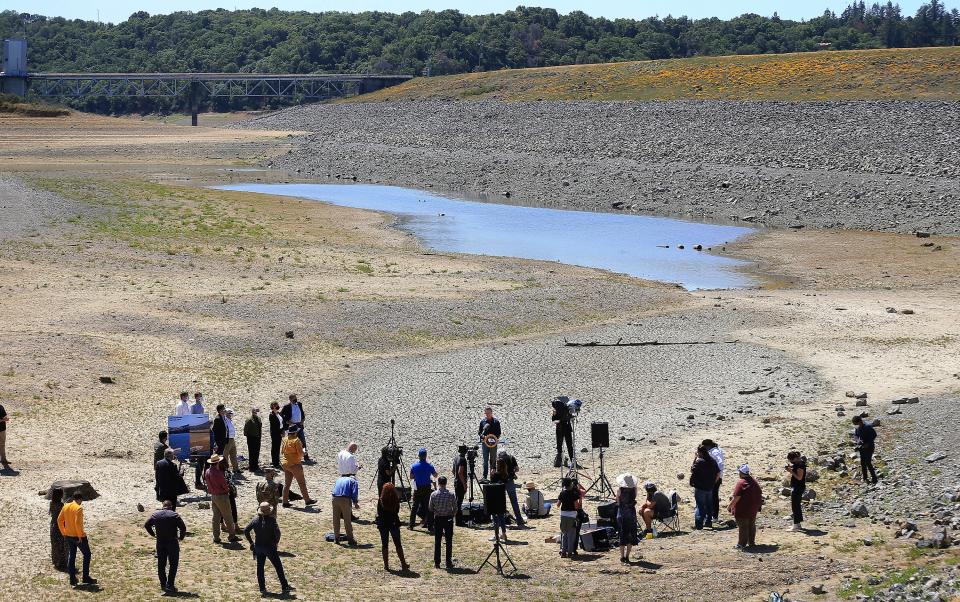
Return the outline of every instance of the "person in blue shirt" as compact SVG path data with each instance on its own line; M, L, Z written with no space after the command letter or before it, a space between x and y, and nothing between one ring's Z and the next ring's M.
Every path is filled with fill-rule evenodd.
M855 426L854 438L858 448L861 462L862 473L864 482L871 482L875 485L878 481L875 469L872 463L872 458L875 451L875 442L877 434L874 428L871 424L867 423L859 416L854 416L852 421Z
M433 486L433 478L437 476L437 472L433 465L427 461L427 452L426 448L420 448L418 452L419 460L410 467L410 478L415 486L414 499L411 511L409 529L413 530L416 524L416 517L422 513L424 517L423 525L427 528L428 532L433 533L433 516L429 509L429 500Z
M194 402L191 406L191 414L204 414L205 410L203 402L203 396L201 392L196 392L194 395Z
M358 483L354 475L340 476L336 481L332 493L332 516L335 543L340 541L340 523L343 519L348 545L353 546L357 543L353 536L352 517L352 509L359 509L359 488Z

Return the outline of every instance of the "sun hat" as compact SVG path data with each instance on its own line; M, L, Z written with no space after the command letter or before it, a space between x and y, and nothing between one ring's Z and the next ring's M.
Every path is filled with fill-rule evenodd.
M751 474L750 468L748 464L743 464L739 466L738 471L740 474L744 474L747 475Z
M637 480L633 475L628 473L620 474L616 479L619 487L626 488L636 488L637 484Z
M529 490L536 489L537 485L534 482L530 481L530 482L525 483L525 488Z
M223 459L220 455L215 453L211 455L209 459L207 461L208 464L218 464Z
M657 488L654 482L650 480L646 480L643 485L646 490L654 490Z
M225 413L229 415L232 414L234 414L234 410L231 408L226 408Z
M272 505L268 502L262 502L259 506L259 514L264 515L271 515L273 511Z

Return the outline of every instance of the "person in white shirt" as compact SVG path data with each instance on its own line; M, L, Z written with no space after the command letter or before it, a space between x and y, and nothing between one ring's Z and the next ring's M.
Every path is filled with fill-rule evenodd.
M701 444L708 452L709 455L717 465L718 471L716 480L713 491L712 520L716 522L719 518L720 498L719 494L724 468L724 461L725 455L723 451L715 442L710 439L704 439Z
M234 413L231 407L225 410L224 422L227 432L227 442L224 448L223 457L227 459L229 464L234 472L238 473L240 470L237 457L237 451L235 439L236 437L236 429L232 421Z
M337 457L337 463L338 471L341 476L346 476L355 475L360 468L356 455L359 448L357 442L350 442L346 448L340 451Z
M189 394L186 392L181 392L179 400L175 407L173 415L176 416L183 416L191 414L191 409L189 401Z
M528 492L526 498L523 509L528 518L541 518L549 516L552 505L544 499L543 493L537 489L537 485L533 482L527 482L525 486Z

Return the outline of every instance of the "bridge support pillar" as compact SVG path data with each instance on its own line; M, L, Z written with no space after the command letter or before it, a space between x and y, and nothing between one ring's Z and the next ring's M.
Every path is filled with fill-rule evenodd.
M17 96L21 98L25 98L27 91L27 80L25 77L9 76L0 77L0 92Z
M198 123L198 105L199 87L196 82L191 82L189 89L189 103L191 114L191 126L197 127Z

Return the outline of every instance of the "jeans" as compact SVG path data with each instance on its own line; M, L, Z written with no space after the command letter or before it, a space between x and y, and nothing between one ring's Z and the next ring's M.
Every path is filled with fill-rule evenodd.
M78 549L83 554L82 569L82 575L85 580L89 578L89 572L91 556L91 552L87 538L65 537L68 544L68 555L67 560L68 572L71 582L76 582L76 557Z
M515 481L509 481L505 483L505 489L512 506L518 526L524 524L517 496L517 487Z
M794 487L791 492L791 502L793 522L795 524L799 524L803 522L802 507L802 496L805 491L805 485L799 485L801 486Z
M165 589L175 587L175 580L178 568L180 551L179 542L175 539L158 539L156 542L156 548L158 567L158 575L161 588ZM167 566L169 560L169 572L167 572Z
M711 509L711 516L712 520L717 521L719 520L720 506L720 488L722 484L722 478L715 483L713 490L713 499Z
M455 485L455 493L457 500L457 508L456 521L457 525L461 525L465 522L462 511L462 506L466 493L467 488L458 481Z
M560 520L561 538L561 553L569 555L575 553L577 548L577 535L578 529L576 517L569 517L561 516Z
M736 516L735 518L738 528L738 545L742 547L755 546L756 530L756 521L757 515L748 516Z
M309 457L307 450L307 445L305 437L305 431L302 425L301 425L299 430L297 431L297 435L301 442L304 452L305 457Z
M697 529L702 529L705 523L707 527L712 526L712 507L713 493L712 489L698 489L694 488L694 495L696 503L695 518L695 525Z
M434 534L435 539L434 552L434 556L435 566L439 566L441 558L441 540L446 537L446 566L452 566L452 545L454 526L453 521L454 517L443 517L439 516L434 518L434 525L435 529Z
M491 448L486 446L486 444L481 444L483 465L483 477L484 479L488 478L489 472L489 465L491 461L496 465L497 451L497 445Z
M875 444L862 444L859 453L860 453L861 467L864 482L871 482L875 483L878 481L874 467L872 463L872 458L875 451ZM868 471L870 477L868 480Z
M424 525L428 530L433 529L434 522L432 514L429 509L429 499L432 491L429 485L422 487L418 487L414 492L414 498L411 511L410 524L411 530L416 524L416 517L422 512L424 516Z
M524 506L525 515L529 518L537 518L549 516L552 506L551 502L544 502L544 514L542 515L538 514L538 509Z
M254 546L254 553L257 563L257 579L260 590L265 590L265 580L264 569L266 560L269 559L273 565L275 569L282 588L286 588L288 583L285 577L284 570L278 552L277 548L270 548Z

